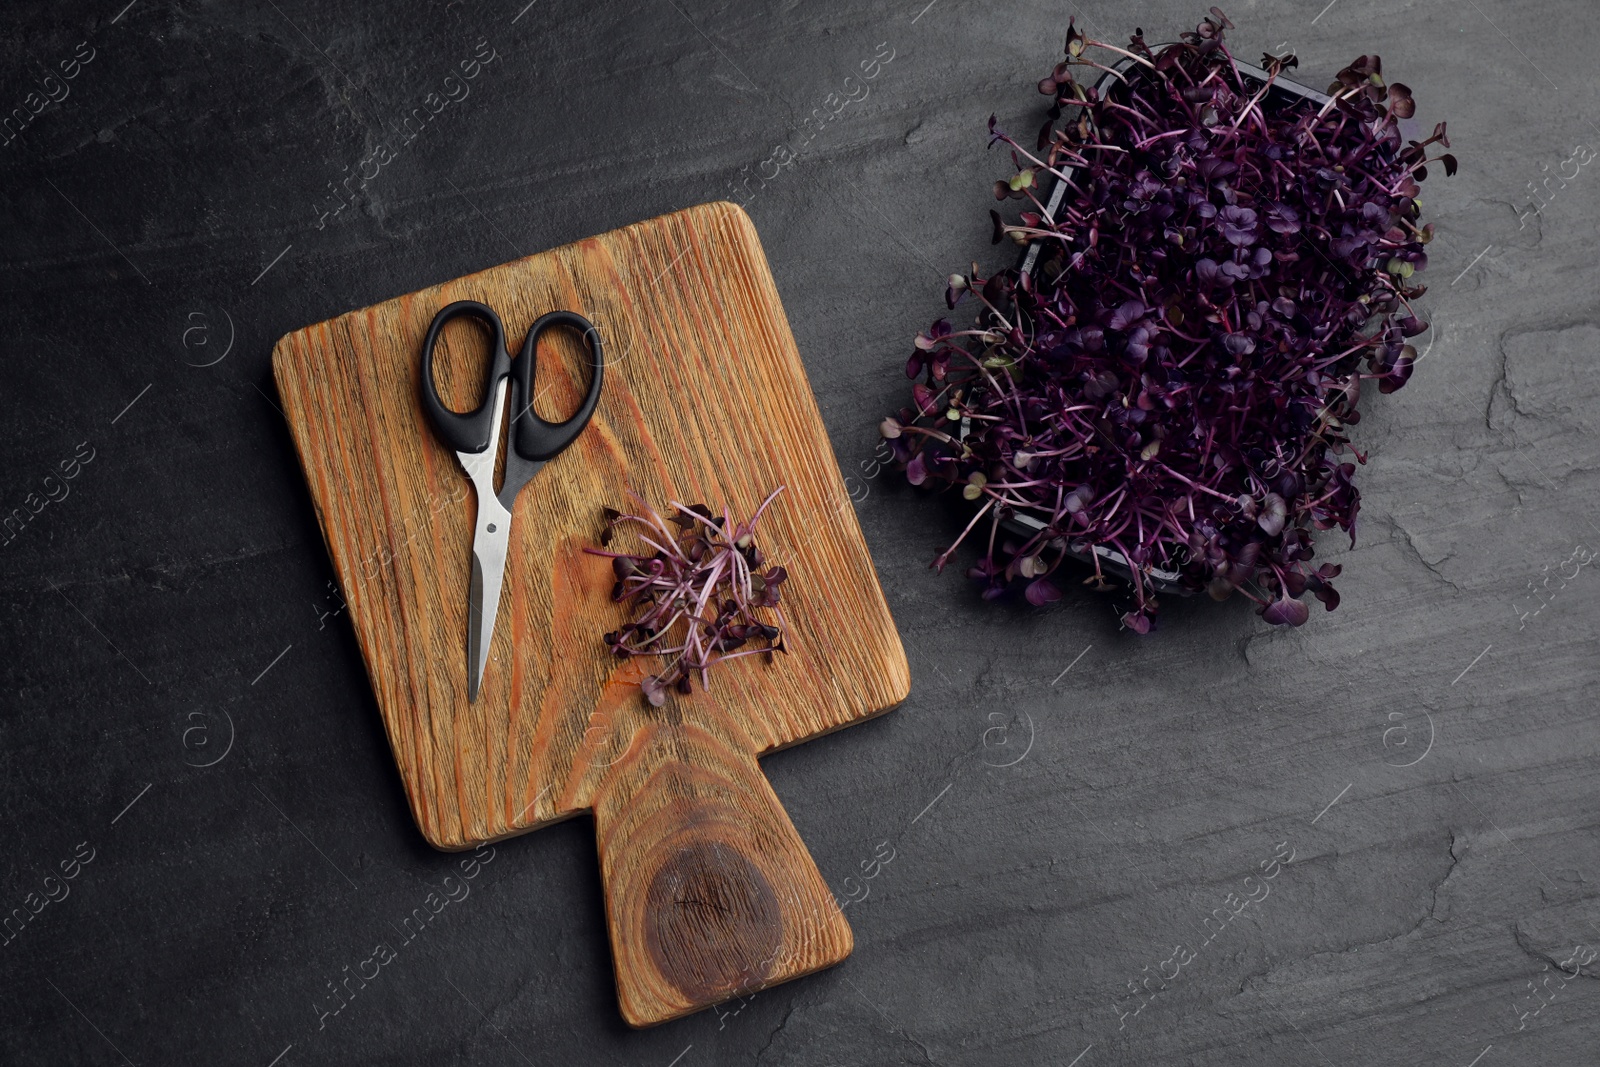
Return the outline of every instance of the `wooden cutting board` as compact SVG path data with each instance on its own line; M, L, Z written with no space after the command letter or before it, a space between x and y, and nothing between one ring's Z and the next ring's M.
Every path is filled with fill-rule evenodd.
M736 205L713 202L393 299L284 336L273 352L277 386L414 816L425 838L439 849L460 850L593 811L622 1013L632 1026L651 1025L832 965L849 955L853 935L755 758L879 714L908 695L909 670L753 225ZM466 631L474 494L454 455L432 433L419 402L420 344L436 311L466 297L499 311L513 352L540 313L566 307L599 326L608 360L602 397L590 426L517 497L504 590L479 701L467 702ZM636 687L647 666L613 658L601 638L623 621L609 560L582 552L599 541L603 506L624 507L629 488L664 513L671 499L746 516L779 484L787 487L760 521L757 543L793 576L784 586L788 656L739 658L712 671L712 689L651 709ZM537 409L550 420L575 410L585 382L583 342L568 330L541 339ZM460 320L446 327L437 373L441 394L463 411L478 403L488 346L482 329Z

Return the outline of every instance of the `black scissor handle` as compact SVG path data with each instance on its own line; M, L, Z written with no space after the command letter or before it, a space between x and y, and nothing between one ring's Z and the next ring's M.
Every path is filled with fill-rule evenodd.
M454 451L480 454L489 448L494 415L493 406L498 384L513 368L506 348L504 327L496 311L481 302L462 300L447 305L436 314L430 326L423 346L421 372L422 382L421 397L423 406L439 437ZM435 346L442 328L452 319L463 315L473 317L487 325L492 335L491 363L484 397L477 408L470 412L455 412L440 399L434 374Z
M541 316L531 327L511 371L516 392L517 413L513 423L513 442L517 453L525 459L542 463L551 459L566 448L583 430L593 414L602 389L604 362L602 343L597 328L584 315L560 309ZM580 331L591 354L591 375L587 393L576 411L564 421L551 423L538 416L533 409L537 341L545 330L564 326Z

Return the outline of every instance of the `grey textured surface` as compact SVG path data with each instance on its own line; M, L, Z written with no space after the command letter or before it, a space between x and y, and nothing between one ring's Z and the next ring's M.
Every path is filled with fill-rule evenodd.
M1345 568L1342 608L1290 633L1210 600L1172 605L1157 635L1134 638L1088 593L1045 610L983 605L960 576L926 569L955 528L948 511L870 473L875 419L900 401L908 339L940 311L941 276L975 257L993 264L985 212L1004 160L983 150L987 116L1031 126L1069 12L1111 41L1139 25L1156 41L1194 24L1202 4L708 3L243 3L116 1L11 8L0 48L0 108L12 108L88 41L69 91L0 151L5 242L0 251L1 512L57 495L0 549L0 799L4 906L32 917L0 950L0 1061L21 1063L394 1064L1428 1064L1593 1062L1600 969L1567 977L1600 941L1596 702L1596 517L1596 175L1550 180L1544 210L1517 226L1531 191L1582 143L1597 144L1593 9L1579 0L1235 1L1236 50L1295 49L1313 86L1365 50L1415 89L1423 121L1447 117L1462 174L1428 182L1434 342L1406 390L1365 404L1362 532L1355 549L1320 542ZM851 896L857 951L842 967L649 1032L627 1031L615 1009L590 824L577 821L504 844L431 925L335 1016L329 990L458 866L427 848L410 822L353 639L327 587L331 574L272 390L267 356L281 334L353 307L732 191L781 143L799 157L748 198L914 666L913 697L895 714L773 757L764 765L831 885ZM318 226L329 195L481 41L498 54L345 209ZM853 103L802 148L800 126L883 43L895 56ZM845 884L883 841L896 851L871 881ZM44 882L85 841L93 856L69 882ZM1270 890L1224 926L1207 916Z

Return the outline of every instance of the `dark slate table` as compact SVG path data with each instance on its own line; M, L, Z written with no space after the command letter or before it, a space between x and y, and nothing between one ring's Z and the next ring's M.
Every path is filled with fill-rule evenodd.
M1450 1065L1594 1061L1600 928L1595 706L1597 413L1596 176L1562 163L1597 139L1593 12L1581 1L1280 0L1230 6L1240 56L1292 48L1313 85L1368 49L1416 91L1424 121L1447 117L1462 173L1427 183L1434 331L1410 387L1364 405L1361 538L1320 542L1345 567L1343 607L1292 632L1268 627L1240 604L1170 603L1155 636L1122 633L1105 602L1082 592L1047 610L981 604L964 578L926 566L957 529L952 513L872 472L876 420L902 398L908 339L941 311L942 276L975 258L989 265L989 183L1010 165L984 148L988 115L1027 129L1042 107L1032 85L1058 55L1068 13L1105 38L1169 39L1203 12L1194 4L723 4L670 0L642 4L108 0L8 9L0 72L4 114L0 415L5 445L0 512L17 517L0 552L4 911L15 918L0 952L1 1061L34 1064L1097 1064ZM427 847L413 827L273 391L268 352L282 333L368 303L669 210L723 197L746 201L763 239L914 668L912 699L891 715L768 759L765 767L831 885L893 848L850 912L858 948L844 966L646 1033L624 1028L615 1005L590 823L579 820L500 845L426 929L335 1015L333 992L459 864ZM868 91L801 148L802 120L877 57ZM1220 915L1262 885L1269 894L1223 925Z

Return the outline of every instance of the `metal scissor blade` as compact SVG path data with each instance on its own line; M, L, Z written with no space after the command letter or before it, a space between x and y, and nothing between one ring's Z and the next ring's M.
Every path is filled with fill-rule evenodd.
M495 386L489 447L482 453L457 453L458 459L476 489L476 502L468 612L468 702L475 702L481 685L493 636L507 554L512 516L496 497L493 478L500 447L500 438L508 381L502 378Z
M468 611L468 702L475 702L482 682L495 628L507 556L511 514L491 495L479 499L473 549Z

